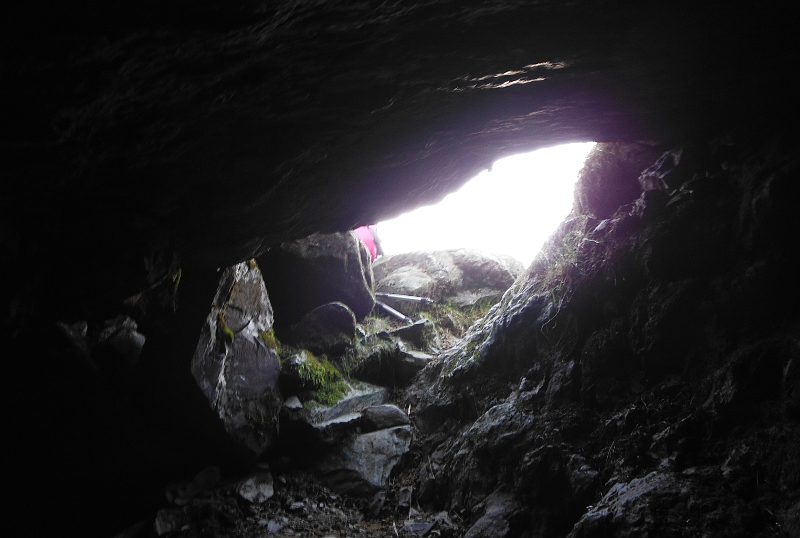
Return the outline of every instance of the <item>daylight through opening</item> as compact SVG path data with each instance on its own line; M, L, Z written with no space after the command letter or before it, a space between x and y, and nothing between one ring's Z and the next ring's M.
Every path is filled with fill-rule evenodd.
M528 266L547 239L568 214L572 207L575 182L586 158L595 142L562 145L504 158L495 162L491 171L484 171L437 204L422 207L393 219L378 223L377 228L385 254L465 248L477 249L491 253L511 255Z

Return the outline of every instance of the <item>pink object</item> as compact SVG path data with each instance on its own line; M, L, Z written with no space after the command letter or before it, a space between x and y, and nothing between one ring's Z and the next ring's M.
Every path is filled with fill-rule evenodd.
M376 260L377 254L377 246L373 235L368 226L364 226L354 229L354 231L356 234L367 247L371 255L372 261Z

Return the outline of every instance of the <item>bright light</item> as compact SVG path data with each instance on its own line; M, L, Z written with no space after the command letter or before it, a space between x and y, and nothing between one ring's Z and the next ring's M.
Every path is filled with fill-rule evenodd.
M528 266L545 241L568 214L572 206L574 186L578 173L594 143L575 143L540 150L495 161L492 172L484 171L464 185L459 191L450 194L437 205L422 207L391 220L379 223L377 229L385 254L465 248L473 248L496 254L509 254Z

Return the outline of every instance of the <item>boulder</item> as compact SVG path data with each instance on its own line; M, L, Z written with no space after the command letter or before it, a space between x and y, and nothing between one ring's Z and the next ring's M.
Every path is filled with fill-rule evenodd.
M328 486L344 493L362 495L373 493L385 487L392 470L409 449L412 441L412 434L410 426L398 426L352 437L337 450L327 453L316 466L317 471Z
M280 329L285 329L298 322L307 314L319 306L333 302L345 303L353 312L358 320L362 320L372 309L374 305L372 263L369 253L361 241L351 232L328 234L315 234L296 241L282 243L279 247L271 249L257 259L264 272L264 278L276 312L276 321Z
M437 346L441 345L438 336L435 325L431 320L423 318L419 320L411 325L405 326L389 331L388 334L397 338L418 348L425 348L432 345Z
M356 335L356 319L352 310L342 302L333 302L317 307L303 317L301 321L291 327L291 338L298 346L316 353L325 353L339 355L351 344Z
M274 492L272 474L266 471L261 471L253 474L240 482L237 488L237 494L242 498L250 503L259 504L265 502L273 496Z
M227 432L236 443L251 455L258 456L277 438L277 417L283 401L278 386L280 368L276 350L266 345L258 337L271 329L273 320L272 309L260 272L254 263L241 263L224 271L212 307L200 336L191 365L191 371L198 385L223 423Z
M376 292L427 297L437 301L451 301L462 307L471 306L483 301L497 302L524 270L522 263L509 256L495 255L472 249L458 249L430 252L417 252L386 256L377 260L373 267L376 285ZM385 299L386 303L407 315L411 315L419 309L419 303L389 299Z
M409 424L409 417L400 409L396 405L387 404L382 405L372 406L363 410L361 414L361 423L362 429L365 433Z
M382 386L389 387L404 387L409 385L413 379L434 357L426 353L407 349L400 341L393 345L382 345L373 349L351 369L351 373L355 378Z

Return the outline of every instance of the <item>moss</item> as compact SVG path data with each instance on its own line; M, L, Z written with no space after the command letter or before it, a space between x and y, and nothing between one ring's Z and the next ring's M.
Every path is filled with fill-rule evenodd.
M267 347L273 349L280 355L282 349L282 345L275 335L273 328L267 331L263 331L259 332L258 337L261 342Z
M302 379L317 388L314 395L314 399L318 402L324 405L332 405L340 400L343 396L347 389L347 385L344 381L340 372L326 359L321 360L316 359L310 352L307 352L306 359L300 364L299 374Z
M218 315L218 327L221 331L223 335L228 341L232 342L235 338L235 334L232 330L227 324L225 320L224 312L220 311Z
M176 273L173 277L173 283L174 281L173 290L175 292L179 291L178 290L179 285L181 281L182 273L182 268L178 268L178 269Z

